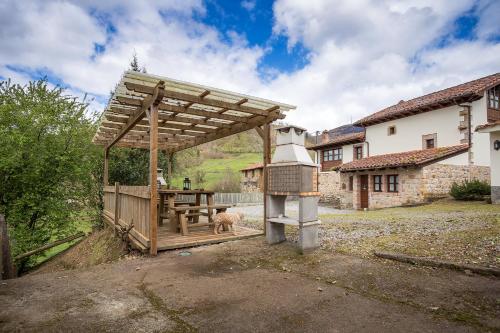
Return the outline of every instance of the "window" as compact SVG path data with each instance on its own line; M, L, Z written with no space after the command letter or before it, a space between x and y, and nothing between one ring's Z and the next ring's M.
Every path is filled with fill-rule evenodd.
M382 176L380 175L375 175L373 176L374 192L382 192Z
M396 133L396 126L389 126L388 129L388 135L395 135Z
M356 146L355 145L353 153L354 151L354 159L362 159L363 157L363 146Z
M333 150L333 160L342 160L342 148L337 148Z
M326 150L324 151L323 152L323 161L332 161L333 159L333 151L331 150Z
M433 134L427 134L422 136L422 149L429 149L436 148L437 146L437 134L435 133Z
M323 151L323 161L341 161L342 159L342 148L336 148L332 150L327 150Z
M353 176L350 176L349 179L349 188L348 186L349 191L353 191Z
M387 178L387 191L390 192L398 192L398 175L388 175Z
M434 139L426 139L426 149L430 149L435 147Z
M255 169L252 169L251 173L251 177L254 178L255 176Z
M498 86L497 86L488 90L488 106L489 108L498 109L500 110L500 85Z

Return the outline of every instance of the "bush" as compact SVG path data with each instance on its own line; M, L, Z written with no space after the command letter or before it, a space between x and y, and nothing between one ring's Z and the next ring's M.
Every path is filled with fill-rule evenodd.
M225 171L225 176L221 179L215 184L213 186L212 190L216 192L227 193L237 193L241 191L240 184L240 177L239 173L228 168Z
M455 182L452 186L450 190L450 194L454 199L459 200L484 200L483 196L491 194L491 188L489 184L483 181L475 179L470 181L466 180L459 184Z

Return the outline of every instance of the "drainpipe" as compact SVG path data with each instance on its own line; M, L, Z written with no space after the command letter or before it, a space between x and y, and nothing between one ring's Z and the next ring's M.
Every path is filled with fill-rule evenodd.
M369 146L370 148L369 143L368 141L365 141L367 149L366 148L367 152L366 157L369 157L370 155Z

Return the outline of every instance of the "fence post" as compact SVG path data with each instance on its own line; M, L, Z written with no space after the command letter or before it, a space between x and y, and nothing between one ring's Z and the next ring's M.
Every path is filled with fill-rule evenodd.
M120 211L119 207L120 203L120 195L119 190L120 192L120 186L119 182L115 182L115 197L114 216L114 233L117 234L117 228L119 225Z
M7 224L5 220L4 215L0 214L0 280L15 278L16 276L16 272L13 264L10 250L10 246L8 234Z

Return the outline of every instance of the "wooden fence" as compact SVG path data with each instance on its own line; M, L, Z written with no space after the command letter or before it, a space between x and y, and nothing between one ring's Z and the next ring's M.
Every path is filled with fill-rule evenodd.
M263 193L258 192L254 193L218 193L218 192L214 194L214 200L216 204L230 204L234 205L239 204L263 204ZM194 202L194 196L190 195L182 196L184 195L177 195L180 201L190 202ZM202 195L201 202L202 204L206 204L206 197Z
M109 224L116 227L120 226L126 228L133 224L133 228L128 232L133 241L138 242L148 249L149 245L150 225L149 221L150 212L150 191L148 186L104 186L104 209L103 216L105 221ZM119 196L114 196L117 189Z

